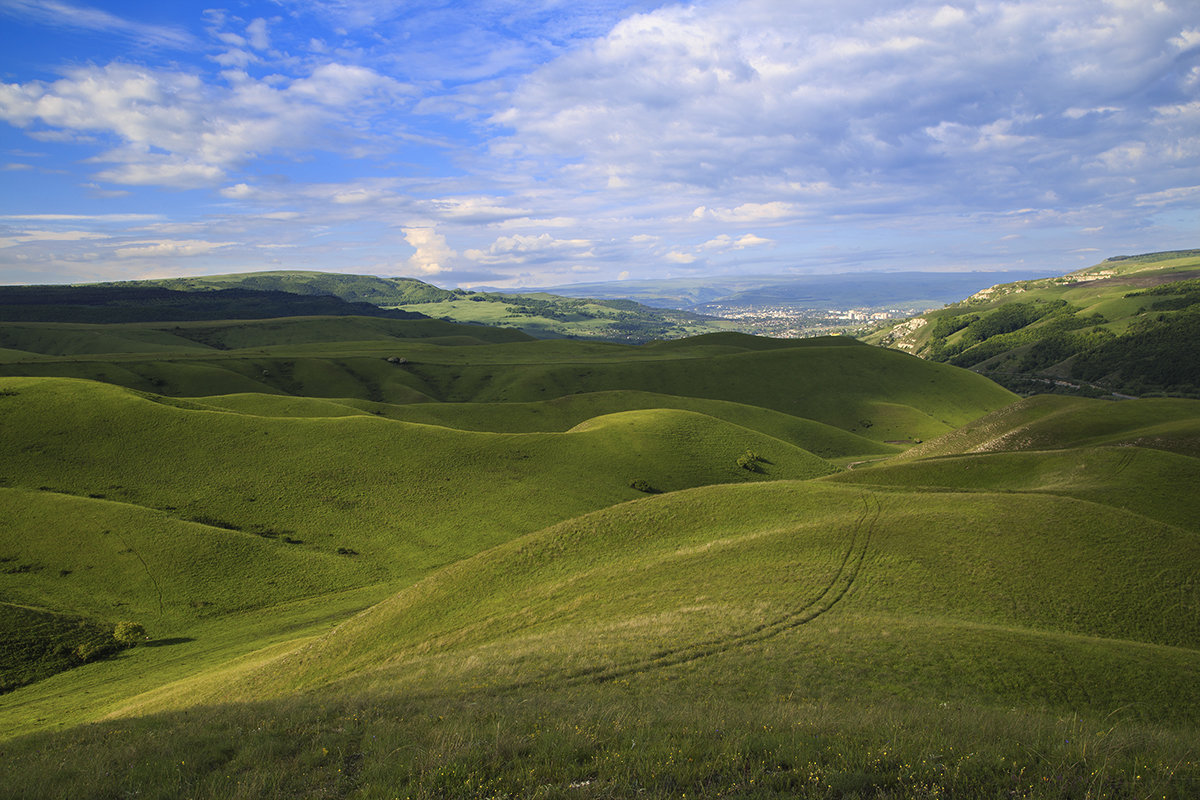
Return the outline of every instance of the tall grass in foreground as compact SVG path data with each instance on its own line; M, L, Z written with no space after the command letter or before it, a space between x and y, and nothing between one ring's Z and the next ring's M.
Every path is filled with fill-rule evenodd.
M1189 732L1141 725L1117 710L1106 717L1043 713L942 703L927 707L894 699L821 701L790 696L741 698L706 695L688 686L634 677L630 681L537 693L427 697L361 696L337 700L291 699L275 704L200 708L184 713L110 722L10 742L0 747L1 796L29 798L131 797L148 798L439 798L764 797L863 798L1191 798L1200 793L1200 760Z

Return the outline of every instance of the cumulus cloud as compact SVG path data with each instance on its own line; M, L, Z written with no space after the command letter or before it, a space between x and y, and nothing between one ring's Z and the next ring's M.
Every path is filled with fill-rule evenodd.
M745 203L733 208L710 208L706 206L697 207L692 213L691 219L695 221L714 221L726 223L740 223L767 222L792 219L804 214L804 207L798 204L779 201L772 201L763 203Z
M431 276L451 270L458 255L448 244L444 236L431 227L412 227L403 229L404 238L416 250L406 263L408 268L417 274Z
M277 0L278 18L210 9L197 24L206 37L155 61L153 48L141 47L125 61L81 51L56 80L10 69L0 88L0 116L54 153L44 162L9 151L3 162L79 172L69 180L82 204L118 190L133 194L122 203L154 202L154 187L212 190L172 195L173 227L101 240L9 240L8 257L60 248L72 258L99 258L120 248L144 248L200 240L245 245L210 249L211 263L277 246L321 269L395 269L395 247L415 251L405 265L413 274L457 280L473 265L494 269L499 281L540 282L596 269L606 274L787 269L829 265L926 266L933 251L956 268L976 264L968 254L983 241L1005 265L1062 241L1060 252L1075 251L1086 228L1087 245L1122 252L1188 245L1200 187L1200 32L1189 0L849 0L835 5L774 0L599 0L593 3L412 0ZM25 22L107 32L141 45L167 46L175 34L60 0L0 0L0 14ZM113 222L23 222L110 233ZM32 182L33 172L3 171L12 183Z
M266 20L262 18L256 18L246 26L246 33L248 42L250 46L257 50L266 50L270 45L269 33Z
M904 4L860 0L839 7L758 0L731 1L669 7L631 16L595 41L543 67L522 84L492 121L513 131L494 152L509 153L553 167L556 160L573 155L572 172L603 188L614 173L638 189L687 185L747 200L740 213L713 211L712 219L748 221L752 211L780 210L777 219L796 215L787 203L813 204L813 198L777 192L781 186L819 186L861 197L888 185L907 187L906 202L993 207L1034 198L1048 188L1070 203L1113 188L1108 179L1162 180L1179 159L1179 141L1194 142L1197 129L1179 117L1149 112L1169 96L1182 107L1195 100L1196 86L1187 82L1196 58L1193 8L1180 0L1150 3L1004 0L982 4L911 1ZM760 199L770 187L777 198Z
M347 133L356 117L370 116L375 103L406 95L408 88L365 67L323 63L305 76L278 86L237 71L224 73L222 84L207 84L199 74L176 70L157 70L116 62L101 66L76 67L54 82L33 81L0 85L0 118L25 129L43 125L57 132L82 136L95 134L110 137L117 145L93 160L115 164L96 175L100 180L131 185L157 185L186 188L219 184L233 168L262 153L322 146L339 141L334 129Z
M738 250L770 244L772 240L748 233L735 239L727 234L722 234L702 244L699 249L720 252Z
M463 254L479 263L492 265L501 264L524 264L592 257L591 242L583 239L557 239L546 233L535 235L526 235L520 234L498 237L487 249L470 249Z

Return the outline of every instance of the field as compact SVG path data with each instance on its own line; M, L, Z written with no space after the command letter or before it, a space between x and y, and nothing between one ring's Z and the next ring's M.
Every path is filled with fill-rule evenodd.
M640 345L534 339L514 331L425 320L324 316L253 321L0 323L0 616L1 620L0 797L456 797L1187 798L1200 794L1200 500L1200 401L1179 398L1118 401L1014 394L969 370L839 338L782 341L725 333ZM109 633L122 621L143 624L149 639L117 644Z

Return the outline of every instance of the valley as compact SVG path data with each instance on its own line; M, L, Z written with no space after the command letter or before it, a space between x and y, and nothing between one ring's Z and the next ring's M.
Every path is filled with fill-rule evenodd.
M1200 507L1200 401L1179 396L1117 400L1013 393L978 372L841 337L770 339L726 331L646 344L535 338L519 331L424 318L305 313L260 319L195 317L87 322L78 307L0 323L0 605L5 632L0 660L0 796L25 797L970 797L1185 798L1200 792L1196 734L1200 721ZM107 632L124 621L143 625L148 638L118 646Z

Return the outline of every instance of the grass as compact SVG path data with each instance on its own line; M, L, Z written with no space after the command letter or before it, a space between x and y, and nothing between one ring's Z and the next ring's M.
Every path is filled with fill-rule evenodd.
M48 674L0 696L0 797L968 797L1187 798L1200 791L1194 743L1200 718L1200 540L1196 540L1197 402L1017 398L973 373L843 341L772 342L725 334L641 347L566 341L484 341L434 335L401 341L404 320L197 324L187 341L207 348L33 356L3 369L46 374L0 378L0 564L10 566L0 591L10 672L30 667L83 620L98 631L123 618L145 624L153 644ZM873 461L844 472L830 462Z
M342 317L283 322L195 323L191 334L238 349L181 349L149 357L143 353L42 357L0 364L0 374L94 379L161 395L188 397L248 393L353 399L394 404L420 402L485 403L541 402L571 394L630 391L741 403L832 426L879 443L932 438L1012 401L1016 397L986 379L945 365L928 363L894 352L833 338L764 344L750 336L723 334L668 346L636 346L563 341L516 341L447 345L428 326L448 323ZM367 335L368 328L376 337L370 340L337 338ZM386 359L401 357L409 362L401 366ZM295 333L307 324L314 328L307 334ZM103 326L109 332L123 326Z
M0 694L71 668L115 649L112 625L81 617L44 611L0 602L0 629L5 633L0 648ZM6 563L4 573L29 566Z
M609 415L565 433L498 434L466 431L359 416L340 418L269 418L182 408L101 384L57 379L14 379L3 382L14 395L0 396L10 433L1 441L0 478L9 487L106 501L105 507L132 507L164 525L198 521L249 547L336 557L339 547L357 552L358 580L411 576L562 519L642 495L628 485L637 477L664 491L727 481L739 482L826 474L836 468L810 453L761 433L693 412L655 409ZM738 467L735 459L748 448L762 453L771 463L754 474ZM33 520L10 533L18 540L44 523ZM53 507L71 519L77 514L67 502ZM29 546L46 547L47 538L33 535Z
M1043 395L1026 399L973 421L957 430L908 450L901 458L906 460L961 453L1015 450L1048 450L1087 446L1138 446L1165 450L1194 457L1198 456L1195 401L1179 399L1144 399L1134 403Z
M1045 495L913 492L866 495L858 487L774 482L749 486L711 487L653 497L571 520L441 570L270 666L246 676L244 685L222 683L220 696L261 697L347 681L431 690L445 684L493 687L621 675L694 661L777 637L796 636L796 647L845 648L850 663L823 676L822 683L849 693L864 663L883 669L890 661L925 660L936 637L919 632L934 621L963 635L982 626L1004 640L1043 636L1080 650L1080 662L1094 658L1092 638L1188 649L1178 656L1195 669L1197 587L1186 565L1200 557L1194 533L1103 506ZM847 649L838 630L841 619L856 619L863 639ZM908 632L895 638L898 651L877 636L881 618ZM1151 713L1172 715L1180 696L1165 690ZM1058 692L1060 687L1025 676L1020 691ZM1004 684L983 676L981 694L1003 694ZM930 669L948 684L955 675L945 663ZM970 659L951 645L936 660ZM1107 683L1098 673L1089 690L1099 694ZM904 647L926 636L929 640L906 654ZM1108 691L1118 697L1123 676Z
M739 425L796 445L826 458L839 458L863 454L890 454L900 452L899 447L878 442L824 424L742 403L665 395L629 390L574 394L541 402L481 403L435 403L381 404L346 398L325 400L312 398L256 394L243 394L193 399L195 403L260 416L300 417L307 416L343 416L373 414L393 419L465 430L517 433L565 431L594 417L625 411L658 408L692 411Z
M710 684L633 680L619 688L584 686L523 697L417 698L391 695L208 708L135 720L112 720L54 737L38 736L9 748L8 791L29 798L78 796L207 797L468 797L793 797L844 798L853 796L1079 798L1187 797L1200 786L1193 743L1183 730L1148 726L1119 712L1111 715L1028 713L949 702L920 707L893 697L872 702L822 701L786 694L732 704L710 695ZM65 760L55 747L65 747L76 756Z

